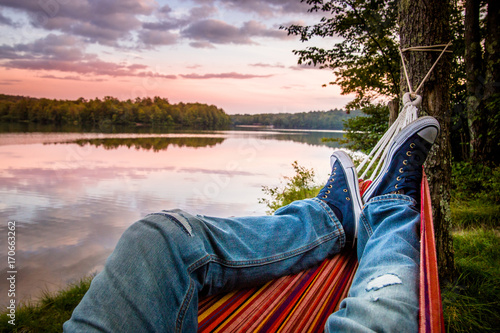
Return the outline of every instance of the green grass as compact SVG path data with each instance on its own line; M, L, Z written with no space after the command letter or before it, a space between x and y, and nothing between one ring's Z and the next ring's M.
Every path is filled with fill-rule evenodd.
M461 199L462 200L456 199L451 201L451 215L454 230L460 230L479 227L489 229L500 228L498 216L500 216L500 205L489 202L485 202L480 199L473 199L468 201Z
M26 333L51 332L62 332L62 324L70 318L74 309L78 304L89 287L92 277L88 277L81 280L77 283L68 286L67 288L56 293L45 293L36 304L32 303L21 304L16 310L15 327L7 322L11 319L3 311L0 320L0 332L21 332Z
M451 284L444 287L442 292L444 315L446 326L448 332L492 332L500 329L500 283L500 232L494 229L480 228L473 228L457 231L453 233L456 266L459 273L458 278Z

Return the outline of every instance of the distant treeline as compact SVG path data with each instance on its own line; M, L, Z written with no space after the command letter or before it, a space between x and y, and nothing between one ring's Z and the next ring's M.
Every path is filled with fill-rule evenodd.
M352 111L349 114L342 110L335 109L328 111L315 111L296 113L270 113L250 115L249 114L239 115L231 115L232 124L235 126L240 125L254 125L273 126L276 128L303 129L320 129L343 130L343 121L349 119L359 116L365 116L361 111Z
M168 99L158 97L137 98L133 100L120 101L116 98L107 96L102 99L97 98L88 100L83 98L75 100L58 100L43 98L35 98L0 94L0 123L26 123L30 124L67 125L90 127L113 125L143 125L157 127L179 127L203 129L224 129L230 126L247 125L254 125L273 126L277 128L304 129L322 129L343 130L343 121L365 114L359 111L354 111L349 114L341 110L336 109L328 111L314 111L298 113L276 113L233 115L229 116L221 109L213 105L197 103L186 103L170 104Z
M44 124L97 126L108 125L134 125L138 124L156 126L173 126L206 129L219 129L228 128L231 123L230 117L222 110L213 105L197 103L186 103L170 104L168 99L159 97L149 98L137 98L133 100L121 101L113 97L106 97L102 100L98 98L87 100L83 98L76 100L56 100L44 98L34 98L18 96L12 96L0 94L0 122L23 122Z

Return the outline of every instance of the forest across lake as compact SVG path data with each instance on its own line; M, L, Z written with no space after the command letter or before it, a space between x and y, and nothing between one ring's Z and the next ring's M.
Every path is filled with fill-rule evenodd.
M356 110L349 113L339 109L335 109L327 111L312 111L296 113L272 113L228 115L224 110L214 105L209 105L201 103L183 103L171 104L167 98L156 97L152 98L148 97L131 100L121 101L116 98L108 96L102 99L53 100L55 99L25 97L0 94L0 123L14 123L37 124L56 126L71 126L80 127L85 130L91 130L96 128L103 129L114 126L127 126L131 127L146 126L158 128L169 127L189 129L227 129L232 126L253 125L270 126L275 128L343 130L344 121L365 114Z

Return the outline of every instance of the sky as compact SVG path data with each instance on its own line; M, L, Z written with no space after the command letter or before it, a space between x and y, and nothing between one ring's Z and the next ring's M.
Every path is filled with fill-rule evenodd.
M341 108L354 97L341 95L338 86L324 85L335 79L331 70L296 65L299 58L292 51L310 46L329 48L336 42L334 38L317 38L303 44L297 36L290 36L278 27L293 24L309 25L319 22L322 14L306 12L309 6L297 0L71 0L0 0L0 93L25 96L64 99L116 97L121 100L158 96L169 99L170 103L197 102L216 105L229 114L295 112Z

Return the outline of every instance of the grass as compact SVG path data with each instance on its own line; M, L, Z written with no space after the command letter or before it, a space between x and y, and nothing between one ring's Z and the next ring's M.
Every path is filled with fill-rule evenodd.
M453 228L457 231L480 227L486 229L494 229L499 228L499 223L498 218L500 215L500 205L489 202L484 202L480 199L473 199L468 201L461 199L453 199L451 203L451 215L453 223Z
M442 294L445 325L448 332L496 332L500 331L500 284L500 232L498 228L498 215L496 215L497 228L486 226L476 227L472 226L462 229L458 229L453 232L453 239L455 255L455 262L458 273L458 277L454 282L443 287ZM494 217L489 217L494 221Z
M459 275L455 282L444 287L442 295L445 321L448 332L492 332L500 329L500 283L500 234L498 230L483 228L472 228L457 231L453 234L456 265Z
M452 283L442 286L442 297L446 332L500 332L500 267L500 194L500 168L477 167L462 163L454 165L453 174L452 203L451 201L453 237L457 277ZM37 304L24 304L16 309L16 327L11 326L4 311L0 318L0 332L62 332L62 324L69 319L73 310L80 301L90 284L91 278L86 278L55 294L45 294ZM298 165L295 161L292 165L296 174L292 177L285 177L285 183L278 187L264 187L263 191L269 198L259 199L272 211L295 200L315 196L320 188L314 184L314 172Z
M89 287L92 277L87 277L74 284L68 286L67 288L56 293L45 293L37 303L28 303L22 304L16 309L15 326L8 323L9 319L4 311L0 318L0 332L21 332L23 333L62 332L62 324L70 318L74 309L79 303Z

